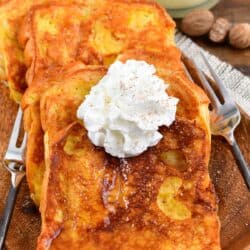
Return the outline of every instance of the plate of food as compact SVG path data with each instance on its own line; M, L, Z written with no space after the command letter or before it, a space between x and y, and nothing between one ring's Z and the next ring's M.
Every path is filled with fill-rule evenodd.
M246 238L246 224L250 222L249 207L249 193L228 144L220 137L211 137L209 98L205 91L199 86L200 82L185 63L181 51L174 45L175 24L164 8L155 2L144 0L78 0L52 1L9 0L0 4L0 23L1 78L2 82L0 95L1 121L0 133L1 145L0 150L4 164L14 177L10 180L8 170L1 168L1 208L3 212L1 224L1 241L5 241L5 249L77 249L221 249L239 238ZM6 240L3 231L6 215L11 216L11 208L5 207L9 186L21 184ZM250 146L249 134L250 124L244 117L235 134L247 162L250 158L246 153ZM20 155L16 158L10 152L9 141ZM17 194L18 186L12 191L12 201ZM16 118L14 136L11 129ZM19 133L23 128L25 133Z

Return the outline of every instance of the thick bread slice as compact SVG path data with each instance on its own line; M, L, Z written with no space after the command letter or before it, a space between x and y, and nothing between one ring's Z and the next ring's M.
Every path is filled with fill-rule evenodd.
M116 59L117 55L129 49L142 49L152 51L160 51L167 46L174 44L174 29L175 25L172 19L168 15L163 8L151 1L102 0L104 1L93 1L95 4L75 5L44 5L33 9L24 21L19 38L20 43L25 47L25 59L28 70L26 77L28 84L30 85L37 71L41 69L46 69L52 65L63 66L76 61L80 61L88 65L108 65Z
M35 203L39 206L42 184L43 177L45 169L44 156L44 143L43 139L44 135L41 125L40 114L40 98L43 92L54 85L62 83L66 77L71 75L81 69L86 68L82 63L75 63L63 68L53 68L53 70L43 71L39 72L34 80L33 85L28 88L24 95L22 99L22 107L24 111L24 128L28 134L28 138L26 152L26 177L29 187L31 196ZM96 66L88 66L88 72L90 75L92 70L95 71ZM96 79L95 75L91 76L86 74L90 79L92 78Z
M33 5L45 2L45 0L38 0L34 1L30 0L9 0L1 3L0 8L0 81L7 81L10 88L10 94L12 98L16 101L20 101L21 95L25 88L26 87L24 79L26 68L24 61L23 51L19 45L17 39L17 32L21 24L23 17Z
M80 64L79 61L89 65L104 64L109 64L118 56L120 52L129 49L141 49L155 53L163 52L166 47L172 46L174 39L174 23L165 11L156 4L149 1L107 0L97 1L89 0L83 5L47 4L33 8L26 17L20 32L19 40L25 47L25 55L26 63L29 68L27 75L29 86L22 100L22 106L25 110L25 119L27 122L26 128L29 135L28 147L26 161L27 173L27 177L33 199L39 205L39 201L41 186L41 182L44 166L43 160L36 157L36 152L42 152L43 146L34 142L41 137L40 126L40 120L38 110L40 95L55 82L60 81L60 76L69 70L72 64Z
M200 89L187 79L182 68L178 49L172 48L166 54L158 55L154 53L136 52L131 51L118 58L123 61L130 58L146 61L156 66L158 76L164 79L170 86L167 90L169 94L181 98L178 105L176 122L169 128L163 127L160 130L164 137L158 145L149 149L140 156L127 159L118 159L105 153L103 149L93 146L89 140L83 125L75 117L77 108L83 100L89 87L84 81L72 80L84 77L85 72L78 71L71 77L65 78L62 84L53 86L44 93L41 100L41 116L42 126L45 133L46 170L43 183L41 204L42 226L37 249L188 249L220 249L219 240L219 225L214 190L208 174L208 162L210 151L210 134L208 122L208 100L205 95Z
M62 4L63 3L67 4L74 3L82 3L95 2L92 0L27 0L7 0L0 3L0 81L8 82L7 83L10 89L10 95L16 102L20 102L23 93L27 86L25 82L26 66L24 53L24 49L18 41L18 36L22 37L25 35L21 33L24 31L20 28L24 18L29 12L32 7L37 6L42 4L51 3L55 4L58 3Z

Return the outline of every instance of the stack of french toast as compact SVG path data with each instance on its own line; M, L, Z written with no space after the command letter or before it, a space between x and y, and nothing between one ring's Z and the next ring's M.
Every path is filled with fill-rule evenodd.
M175 24L163 8L153 1L141 0L11 0L0 3L0 76L2 81L8 83L11 98L21 104L24 114L24 123L28 138L26 154L26 173L32 199L39 208L42 220L41 232L37 242L37 250L54 249L87 249L124 249L209 250L220 249L219 236L219 225L215 195L208 172L208 165L210 154L209 101L203 91L186 76L181 59L181 55L174 42ZM121 159L108 155L103 148L94 146L89 139L83 123L77 119L76 111L92 87L104 77L110 65L117 60L124 62L129 59L142 60L155 66L158 76L170 85L166 91L170 95L179 98L175 122L168 128L163 126L159 129L164 138L155 146L150 148L139 156Z

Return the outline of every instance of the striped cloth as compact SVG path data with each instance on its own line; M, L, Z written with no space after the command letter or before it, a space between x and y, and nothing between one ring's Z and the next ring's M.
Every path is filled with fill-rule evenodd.
M195 43L189 38L177 30L176 37L176 42L178 47L183 51L188 51L188 56L195 60L202 70L209 75L210 75L207 68L204 63L200 55L199 54L199 50L202 50L213 67L213 68L223 82L242 111L250 118L250 78L244 75L239 71L232 67L233 66L222 61L213 55L203 49Z

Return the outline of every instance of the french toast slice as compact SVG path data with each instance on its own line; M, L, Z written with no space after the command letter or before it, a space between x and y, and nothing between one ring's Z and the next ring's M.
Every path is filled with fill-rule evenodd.
M22 23L25 17L33 7L41 5L50 3L57 4L69 4L74 3L78 4L82 3L95 2L91 0L25 0L8 0L0 2L0 81L7 82L10 89L10 95L12 99L19 103L22 95L27 86L25 80L25 76L27 68L26 66L24 49L18 41L18 37L26 35L21 33L26 31L20 28Z
M118 56L120 52L131 48L140 49L157 53L167 47L172 46L174 39L174 23L164 10L156 4L149 1L116 0L108 1L94 1L88 0L85 5L48 4L35 7L31 10L24 21L20 32L19 41L25 48L25 60L28 67L27 76L29 87L24 96L22 102L22 106L25 110L26 129L29 135L26 163L27 171L27 177L32 196L37 205L39 201L44 164L42 158L35 160L37 151L42 152L43 145L33 142L37 140L36 137L41 138L41 129L39 115L39 102L40 94L52 84L51 82L59 80L60 76L64 70L59 68L61 67L69 69L68 64L74 64L80 61L88 65L109 65ZM57 72L50 77L55 80L45 81L43 74L48 78L46 71ZM140 39L143 35L144 39Z
M114 61L117 55L129 49L142 49L152 51L160 51L165 47L174 43L174 30L175 24L162 7L151 1L107 0L101 1L93 1L95 4L75 5L66 5L56 4L44 5L33 9L29 14L23 23L19 38L19 42L25 47L25 59L28 70L26 76L27 81L30 86L35 75L39 70L48 68L52 65L63 66L76 61L80 61L87 65L108 65Z
M26 91L22 99L22 107L24 111L24 123L25 129L28 134L28 138L26 154L26 176L29 186L31 197L39 207L40 200L42 181L45 169L44 157L43 156L44 152L43 137L43 131L41 127L40 114L40 98L43 93L53 85L61 83L66 76L71 75L85 66L81 63L74 63L62 68L60 67L53 68L52 70L42 71L38 72L31 86ZM165 50L165 52L162 60L159 60L158 64L161 63L161 68L170 69L174 72L182 72L182 66L175 58L179 56L179 52L176 48L172 47L172 49ZM131 58L132 58L134 54L140 55L144 55L144 51L131 51L126 54L132 53ZM156 61L159 55L155 55L153 51L149 56ZM190 102L190 109L196 106L191 103ZM89 72L91 67L95 71L95 66L89 66ZM187 113L187 115L191 115L191 113ZM169 69L167 73L169 73Z
M169 128L161 127L160 131L164 136L158 145L150 148L140 156L124 159L119 159L106 154L102 148L96 147L90 142L83 124L76 117L76 111L91 86L84 81L72 80L82 78L86 72L79 71L70 77L65 78L61 84L50 88L42 95L40 108L42 126L45 133L45 148L46 170L43 183L40 211L42 218L42 229L38 241L37 250L50 249L220 249L219 242L219 225L214 190L208 174L208 162L210 151L210 136L208 114L208 100L204 93L187 78L181 65L179 51L173 47L168 54L164 53L160 54L131 51L120 56L118 60L125 61L130 58L142 60L154 65L157 69L157 75L163 79L169 84L168 93L179 98L176 121ZM102 71L99 76L106 74Z
M41 124L40 113L40 97L46 90L54 85L59 84L68 76L70 76L75 72L81 69L86 68L82 63L74 63L65 67L53 68L53 70L43 71L39 72L36 76L34 80L33 85L28 88L23 96L22 101L22 107L24 111L24 128L28 135L25 159L26 163L26 178L29 186L30 192L31 197L38 207L40 203L40 199L42 184L43 177L45 169L44 154L44 143L43 139L44 135ZM88 70L89 73L97 67L89 65ZM91 76L87 76L91 79L91 77L95 77L95 75Z
M26 68L25 66L23 53L21 48L18 43L17 38L17 31L21 24L22 18L28 11L32 6L34 1L28 0L11 0L5 1L0 5L0 68L0 80L7 82L10 88L10 94L13 99L19 102L21 97L20 93L24 91L25 87L24 77Z

